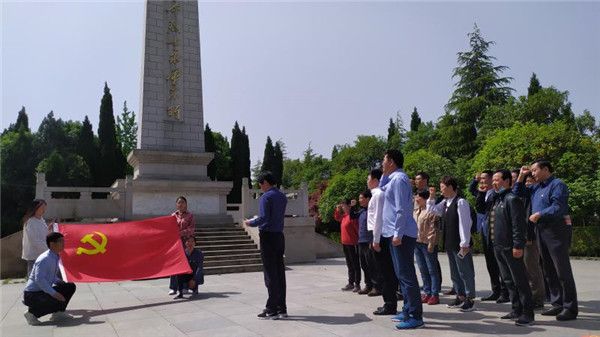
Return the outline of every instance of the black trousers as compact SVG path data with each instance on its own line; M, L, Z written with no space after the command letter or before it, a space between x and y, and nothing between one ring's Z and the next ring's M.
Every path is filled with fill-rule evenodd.
M180 275L176 275L178 286L178 292L183 292L183 289L188 287L188 283L189 281L194 279L194 274L178 274ZM196 284L195 288L188 289L193 291L198 289L198 285Z
M489 241L489 239L484 233L483 228L481 231L482 242L487 270L490 277L491 288L493 293L499 295L507 297L509 296L508 290L499 269L498 260L496 259L494 247L492 245Z
M286 283L284 258L285 244L285 239L282 232L260 232L260 248L264 271L264 277L265 285L268 291L268 299L266 305L267 312L287 312L286 299Z
M550 299L553 306L568 309L577 314L578 312L578 305L576 288L569 257L569 249L571 244L572 234L572 227L565 224L563 220L561 220L546 224L536 224L536 230L537 242L542 260L542 264L548 287L550 294Z
M369 243L359 243L359 257L361 269L363 270L366 288L370 289L374 288L380 290L380 285L378 279L378 269L376 264L374 250L369 247Z
M534 306L531 289L528 281L527 274L523 258L517 259L513 257L512 248L506 248L497 246L493 248L498 264L499 269L509 294L512 305L512 311L519 315L524 314L531 318L534 318Z
M343 244L343 249L347 265L348 273L348 284L359 286L361 281L361 269L359 257L358 252L358 245L347 245Z
M384 308L392 310L397 310L397 302L396 291L398 288L398 279L395 272L390 249L390 242L392 238L386 238L382 236L380 239L381 252L375 252L375 256L380 274L381 284L381 289L384 301Z
M62 302L42 291L31 292L27 291L24 292L24 304L29 307L28 311L38 318L48 314L61 311L65 311L68 304L76 289L76 285L73 283L59 283L52 288L65 297L65 301Z

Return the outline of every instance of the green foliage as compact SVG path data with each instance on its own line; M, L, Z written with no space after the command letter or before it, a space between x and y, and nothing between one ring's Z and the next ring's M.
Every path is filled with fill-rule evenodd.
M271 139L268 135L267 137L261 168L261 172L268 171L272 171L270 172L274 173L275 164L275 160L274 147Z
M528 89L528 95L526 96L531 96L536 94L540 91L542 87L539 80L536 75L537 74L533 73L530 79L530 83Z
M600 257L600 226L595 226L580 226L582 227L574 226L573 228L572 245L571 243L570 254L572 256L583 256Z
M414 152L420 149L430 149L430 144L436 140L437 135L434 124L431 121L426 123L420 123L417 131L411 131L407 133L407 140L402 149L403 152L408 153Z
M400 110L396 113L396 117L395 122L391 117L389 123L388 130L387 145L387 149L402 149L403 146L406 140L406 129L405 131L403 120L400 114Z
M327 188L323 193L319 201L319 215L321 220L326 223L332 221L335 207L345 198L358 198L359 193L367 188L366 183L367 176L369 171L363 169L355 168L345 173L336 175L331 179Z
M83 158L87 165L93 178L92 182L97 181L96 177L98 174L98 163L100 159L100 155L98 143L98 139L94 136L91 123L86 115L78 136L78 142L79 146L77 148L76 153Z
M208 164L207 169L207 174L210 179L214 181L216 179L216 146L214 137L211 129L208 122L205 127L204 133L205 149L206 152L213 153L215 154L215 156L212 161Z
M448 174L455 175L455 165L448 159L430 151L421 148L420 150L406 154L404 162L404 170L410 178L415 178L416 174L423 171L429 174L430 178L429 180L430 186L433 186L439 189L439 183L441 176Z
M40 162L36 170L38 172L46 174L46 180L50 186L89 186L92 184L93 180L90 170L84 159L80 156L72 153L68 153L65 158L56 149L50 155L50 156Z
M284 163L283 165L284 156L283 149L284 145L281 141L277 141L274 147L274 162L273 173L275 176L278 185L281 186L281 183L283 175Z
M34 146L34 136L29 132L25 123L21 123L18 130L4 133L0 139L0 170L2 173L0 177L1 203L1 233L2 237L9 235L21 229L20 220L25 212L28 205L35 195L35 184L36 182L34 172L37 162L36 150Z
M387 149L387 143L382 137L359 135L353 146L347 145L341 146L339 152L333 161L332 159L332 173L335 175L345 173L352 169L370 170L379 167L383 158L384 154Z
M481 35L479 28L475 24L473 32L469 34L471 50L458 53L458 65L453 72L453 78L457 78L456 88L446 106L447 113L453 112L452 116L446 114L440 121L439 130L440 140L438 153L451 158L468 157L472 155L478 147L477 138L477 130L480 126L487 109L494 105L502 105L507 102L513 89L507 86L513 78L507 77L500 77L500 73L509 68L505 66L496 66L492 63L496 58L487 54L490 47L494 42L485 40Z
M575 123L578 131L583 135L588 135L592 136L596 133L598 129L595 119L593 115L591 115L590 111L586 109L583 114L575 118Z
M231 167L233 187L228 196L228 203L241 203L241 193L242 179L245 177L249 179L249 186L250 188L252 183L250 179L251 175L250 168L250 157L249 140L244 127L240 130L238 122L236 121L232 130L231 147Z
M99 139L100 159L98 163L98 167L95 184L98 186L109 186L117 179L125 177L126 160L121 149L121 145L117 141L115 122L113 108L112 96L106 83L105 82L104 93L101 101L98 134Z
M318 189L318 185L323 181L329 179L331 175L331 161L325 158L320 155L316 155L310 146L304 151L302 160L298 159L285 159L284 162L282 185L287 188L296 189L300 188L303 181L307 183L309 193L313 193Z
M23 125L26 131L30 132L29 124L28 119L28 114L27 116L25 107L21 107L23 108L18 112L18 115L16 123L14 124L11 123L8 128L4 130L3 134L10 132L18 132L18 131L22 125Z
M125 158L126 158L132 150L136 148L137 142L137 135L138 127L136 121L136 116L134 111L128 110L126 103L124 100L123 109L121 116L117 116L116 131L117 143L120 144L122 153ZM130 175L133 174L133 169L130 165L126 165L126 174Z
M414 109L411 115L410 127L410 131L413 132L418 131L422 121L419 115L416 107L414 107Z
M597 207L599 201L598 196L590 198L590 193L598 174L600 146L587 136L583 136L577 131L565 122L560 121L549 125L539 125L535 123L522 124L517 122L510 128L498 131L492 136L486 139L482 148L473 159L471 169L466 173L469 177L485 169L508 168L519 167L524 164L529 164L537 158L545 158L553 164L554 174L568 185L574 189L569 204L574 223L593 222L594 220L591 214ZM585 200L587 198L596 200Z
M232 167L231 150L229 142L221 133L212 131L212 134L214 139L215 147L215 157L212 163L214 163L215 167L216 174L215 179L219 181L232 181L233 178Z

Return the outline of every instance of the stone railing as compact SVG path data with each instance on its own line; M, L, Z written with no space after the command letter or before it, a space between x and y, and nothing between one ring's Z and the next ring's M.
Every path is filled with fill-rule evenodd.
M47 203L45 218L50 219L113 218L118 218L121 220L128 220L132 218L132 196L131 189L132 177L128 175L126 179L119 179L115 181L111 187L49 187L46 182L44 173L37 173L36 198L44 199ZM74 199L60 198L55 198L51 195L56 192L75 194L79 193L79 198ZM92 193L108 193L107 199L92 199Z

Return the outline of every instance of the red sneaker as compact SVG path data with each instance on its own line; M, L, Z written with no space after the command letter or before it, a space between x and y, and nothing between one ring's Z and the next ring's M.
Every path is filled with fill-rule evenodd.
M428 303L428 302L430 298L430 296L423 294L425 295L422 295L421 299L422 303Z
M436 305L440 303L439 300L439 296L438 296L432 295L434 296L430 296L428 301L427 304L430 305Z

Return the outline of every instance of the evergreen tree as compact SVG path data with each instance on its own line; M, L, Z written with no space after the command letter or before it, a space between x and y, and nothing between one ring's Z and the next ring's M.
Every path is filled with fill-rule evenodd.
M388 142L391 142L392 138L397 134L397 129L395 124L392 118L390 118L389 121L388 130L388 134L387 138Z
M30 130L28 120L28 115L26 114L26 110L24 106L23 106L21 110L18 113L18 115L16 123L14 124L11 123L8 128L4 130L5 131L1 134L4 134L8 132L18 132L18 131L22 125L24 126L26 131L30 133Z
M211 128L207 122L204 132L205 148L205 152L213 153L215 156L211 162L207 167L207 174L211 180L216 180L217 176L216 169L217 162L216 153L216 146L214 137Z
M228 196L228 203L241 203L241 193L242 179L245 173L244 164L245 160L242 147L244 142L244 137L237 121L236 121L232 130L231 145L231 164L233 187Z
M121 116L117 116L116 131L116 135L118 144L120 144L123 155L127 157L132 150L136 148L137 142L137 135L138 127L136 121L136 116L134 111L129 111L127 107L126 101L124 101L123 111Z
M250 178L251 176L251 166L250 153L249 138L246 132L245 125L242 129L242 138L243 144L242 148L243 162L242 161L243 167L243 177L248 177L249 187L253 186Z
M263 159L261 167L261 171L269 171L273 173L275 173L275 158L274 147L271 139L268 135L265 147Z
M228 139L218 132L212 132L214 140L215 146L215 158L214 160L216 176L216 180L221 181L233 181L232 166L231 168L232 159L230 145Z
M417 109L415 106L414 109L411 115L410 130L412 132L418 131L419 127L421 124L421 119L417 111Z
M530 83L528 89L528 96L532 96L538 93L542 88L542 87L535 73L533 73L530 79Z
M455 134L454 138L450 139L451 143L447 144L452 151L448 155L455 157L471 156L478 147L476 143L477 132L488 108L494 105L502 105L506 103L513 89L507 86L513 78L507 77L500 77L500 73L509 68L505 66L496 66L492 63L496 58L487 54L489 49L496 42L484 40L479 29L475 24L473 32L469 34L471 50L457 53L458 57L458 66L454 69L452 77L458 79L455 90L446 106L446 111L454 114L456 123L452 123L453 130L441 129L440 132ZM441 138L451 138L442 135Z
M284 163L284 145L280 140L278 141L277 141L274 147L274 168L273 172L276 179L278 185L281 186L282 179L283 177Z
M89 120L88 116L86 115L79 134L78 141L79 145L77 148L77 152L84 160L88 166L91 174L93 178L93 182L99 181L98 173L99 155L99 149L96 138L93 133L93 129L92 125Z
M62 119L55 120L53 111L50 112L42 121L35 136L36 138L36 146L38 154L38 160L42 160L50 155L52 151L56 149L63 150L68 147L66 138L63 126L65 125Z
M116 179L124 177L125 173L126 160L122 152L121 147L117 140L113 107L112 96L109 88L105 82L104 93L101 101L98 134L99 140L100 156L99 169L96 182L97 186L110 186Z

